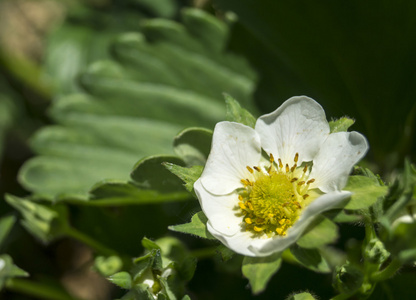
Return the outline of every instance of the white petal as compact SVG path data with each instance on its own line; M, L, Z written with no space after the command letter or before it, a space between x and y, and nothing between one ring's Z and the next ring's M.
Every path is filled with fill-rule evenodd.
M250 250L251 246L253 242L253 238L251 238L252 233L248 232L239 231L232 236L226 236L215 230L212 225L208 221L207 226L210 233L219 240L227 247L237 253L242 255L249 256L258 256Z
M312 171L309 178L315 178L315 182L311 185L311 188L317 187L324 192L328 192L332 191L341 190L346 184L348 176L351 171L353 166L365 155L369 147L366 138L358 132L340 132L331 134L322 145L320 150L315 158L314 157Z
M203 211L209 220L213 228L221 234L230 236L236 234L241 228L240 224L242 221L242 217L238 217L236 216L238 204L238 195L234 193L226 195L214 195L208 192L201 183L200 178L194 183L194 188L200 203Z
M304 161L311 161L315 156L318 151L320 146L325 140L329 133L329 126L323 109L317 102L310 98L302 96L293 97L284 102L278 109L271 113L260 117L257 121L255 128L261 138L261 145L267 154L272 153L276 159L281 158L284 164L292 165L295 154L299 153L299 164Z
M227 194L243 186L240 179L252 178L246 166L254 166L259 163L261 156L261 152L260 139L257 133L252 128L238 123L230 122L220 122L215 126L213 137L211 151L204 170L201 176L202 185L211 193L219 195Z
M351 193L346 191L340 192L332 192L321 196L315 200L304 210L302 214L292 227L288 229L286 237L276 237L272 239L260 239L253 241L253 242L249 249L257 256L267 256L273 253L283 251L297 241L309 224L314 220L316 216L327 210L342 207L344 201L350 197Z

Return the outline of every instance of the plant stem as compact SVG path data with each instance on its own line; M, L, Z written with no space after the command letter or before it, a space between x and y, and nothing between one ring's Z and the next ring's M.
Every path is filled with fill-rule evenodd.
M380 271L376 272L373 273L370 278L371 278L371 280L376 282L386 280L393 276L400 268L402 265L402 264L399 259L395 258L396 259L393 259L387 267Z
M194 250L191 253L191 255L198 259L203 259L211 257L216 254L216 251L218 247L214 246L216 247L206 248Z
M99 242L95 240L89 236L73 228L69 227L68 227L66 231L67 235L85 244L93 249L99 253L105 255L117 255L116 251L105 246Z
M6 281L6 288L10 290L28 295L34 297L41 299L62 300L75 300L77 299L70 296L70 295L65 293L65 292L51 286L43 283L35 282L24 279L13 278Z

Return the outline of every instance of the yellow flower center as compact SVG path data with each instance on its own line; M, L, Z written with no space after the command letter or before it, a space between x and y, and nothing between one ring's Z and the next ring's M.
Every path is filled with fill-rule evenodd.
M303 208L316 196L313 191L313 197L310 196L309 185L315 180L308 178L308 170L309 166L306 164L302 167L297 167L298 154L295 155L293 167L283 165L279 158L276 164L272 154L270 154L270 166L264 170L257 166L252 168L247 165L247 169L252 173L255 180L245 179L241 180L245 187L239 194L239 215L243 216L243 220L242 225L244 230L252 232L255 235L265 235L269 237L277 235L284 236L286 232L297 220Z

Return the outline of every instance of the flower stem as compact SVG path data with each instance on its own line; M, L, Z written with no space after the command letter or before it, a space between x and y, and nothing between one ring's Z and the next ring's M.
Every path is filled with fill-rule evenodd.
M77 299L72 297L63 291L49 285L43 283L35 282L24 279L14 278L7 280L5 285L7 289L41 299L62 300L75 300Z
M116 251L105 246L99 242L95 240L89 236L79 231L74 228L68 227L66 230L67 235L85 244L93 249L99 253L105 255L116 255L117 253Z
M399 259L395 258L396 259L393 259L387 267L380 271L376 272L373 273L370 278L371 278L371 280L376 282L386 280L393 276L400 268L402 265L402 264Z

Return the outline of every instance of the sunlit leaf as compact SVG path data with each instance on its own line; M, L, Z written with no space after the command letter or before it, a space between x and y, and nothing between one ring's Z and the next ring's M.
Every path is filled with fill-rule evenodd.
M215 239L209 232L207 229L206 224L208 220L204 213L200 212L195 214L192 218L190 223L183 224L179 225L175 225L169 226L169 230L190 234L195 235L204 238L211 239Z

